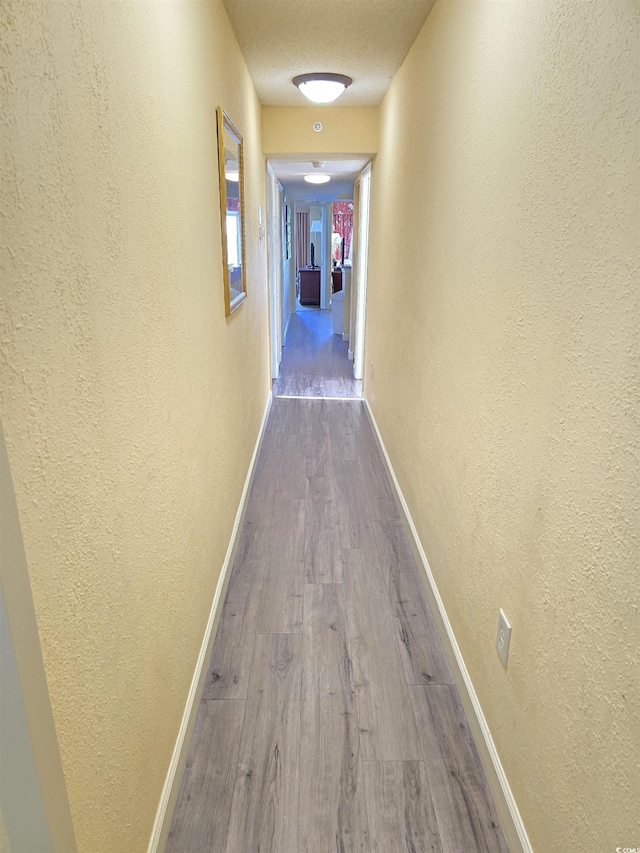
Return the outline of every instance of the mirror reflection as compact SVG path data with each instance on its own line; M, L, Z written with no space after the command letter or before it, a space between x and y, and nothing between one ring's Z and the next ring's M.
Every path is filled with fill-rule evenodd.
M246 298L244 253L245 241L243 188L243 158L242 137L231 120L222 109L218 107L218 136L220 175L220 190L223 257L225 261L223 270L225 297L225 310L228 317Z

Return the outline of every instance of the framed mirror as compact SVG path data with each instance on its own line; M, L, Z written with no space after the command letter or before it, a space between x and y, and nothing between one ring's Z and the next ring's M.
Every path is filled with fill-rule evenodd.
M232 121L222 108L217 107L217 121L222 248L225 313L227 317L244 302L247 296L246 288L244 178L243 147L242 137Z

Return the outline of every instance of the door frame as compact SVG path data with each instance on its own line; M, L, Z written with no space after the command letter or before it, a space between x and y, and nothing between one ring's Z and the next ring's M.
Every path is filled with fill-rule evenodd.
M282 232L282 210L281 187L270 164L267 162L267 247L268 269L270 352L270 367L272 381L278 378L282 354L283 340L282 318L283 278L282 259L283 255Z
M370 162L362 171L354 186L354 214L356 209L356 194L357 196L357 227L354 231L356 238L352 272L352 325L350 329L350 349L353 353L353 374L355 379L362 380L364 372L364 359L366 316L366 300L368 253L371 185L372 165Z

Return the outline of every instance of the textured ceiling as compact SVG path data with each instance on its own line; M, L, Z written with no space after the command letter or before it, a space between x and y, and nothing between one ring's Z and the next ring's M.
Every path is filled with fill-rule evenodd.
M326 71L348 74L354 82L332 106L374 106L379 105L436 0L291 0L223 0L261 102L265 105L306 106L310 104L291 82L294 76L308 72ZM364 155L326 161L322 170L332 176L331 182L324 185L309 185L302 179L305 174L313 171L311 160L323 160L322 156L306 154L303 159L294 157L269 159L274 171L291 200L331 201L343 196L352 197L354 179L370 159Z
M380 103L433 5L433 0L309 0L223 0L259 97L263 105L305 106L310 104L291 82L294 76L307 72L328 71L346 74L353 78L353 84L334 105L339 106L374 106Z
M353 198L353 184L355 179L370 159L368 156L359 157L350 154L348 159L334 159L328 160L319 156L312 159L323 164L321 168L314 168L309 157L293 159L289 156L285 159L270 158L270 162L275 174L285 189L289 199L301 201L333 201L344 196ZM328 174L333 178L328 184L312 185L304 181L304 175L319 171Z

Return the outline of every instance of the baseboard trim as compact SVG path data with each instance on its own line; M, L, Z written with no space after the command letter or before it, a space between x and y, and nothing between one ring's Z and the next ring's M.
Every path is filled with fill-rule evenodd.
M353 361L354 357L354 353L353 350L349 349L348 350L348 359L349 361Z
M424 572L423 582L432 607L440 635L480 757L502 826L503 832L511 853L534 853L485 717L458 644L407 504L396 476L372 410L365 396L364 404L388 472L396 496L404 514L406 523L410 534L409 538L417 565L422 567Z
M193 675L176 741L161 795L149 843L146 853L161 853L165 848L187 756L191 735L195 722L206 675L206 667L211 654L234 559L245 514L247 499L253 479L256 463L262 442L273 396L269 393L232 530L231 536L214 596L207 624Z
M349 333L344 333L343 331L342 336L343 343L344 342L349 342L350 338L350 337Z

